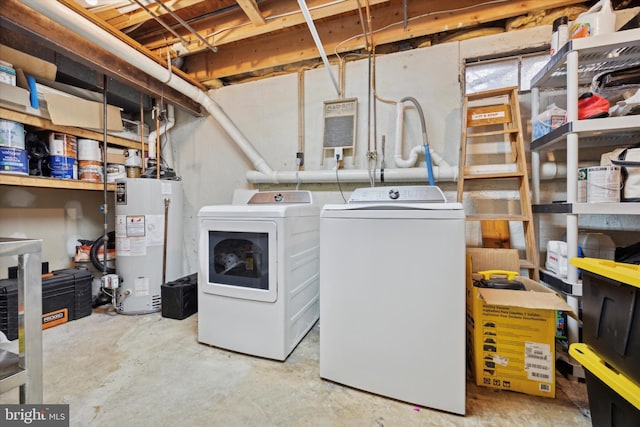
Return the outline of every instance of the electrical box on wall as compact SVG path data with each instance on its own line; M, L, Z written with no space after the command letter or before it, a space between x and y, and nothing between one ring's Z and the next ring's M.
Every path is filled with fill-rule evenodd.
M327 150L330 151L333 157L333 153L338 151L342 153L345 150L352 150L352 154L355 147L357 123L357 98L349 98L330 101L325 101L323 111L324 124L323 131L323 153L322 158L323 160Z

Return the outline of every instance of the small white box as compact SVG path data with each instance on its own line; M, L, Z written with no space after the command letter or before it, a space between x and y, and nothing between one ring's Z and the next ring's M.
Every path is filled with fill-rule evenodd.
M568 262L567 251L567 243L563 241L552 241L547 241L547 252L546 263L545 265L547 269L562 277L567 277Z

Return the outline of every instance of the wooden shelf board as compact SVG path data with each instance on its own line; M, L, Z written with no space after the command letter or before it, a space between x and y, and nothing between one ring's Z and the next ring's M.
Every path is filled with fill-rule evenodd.
M84 190L103 191L104 189L104 184L68 179L62 179L46 177L41 177L6 174L0 174L0 185L11 185L33 187L63 189ZM107 184L107 191L115 191L115 184Z
M103 141L103 135L101 131L94 131L70 126L56 125L46 118L36 116L23 112L15 111L0 107L0 118L3 119L22 123L31 126L57 132L67 133L78 137ZM140 149L141 145L140 141L135 141L111 135L107 135L107 143L111 145L128 148Z

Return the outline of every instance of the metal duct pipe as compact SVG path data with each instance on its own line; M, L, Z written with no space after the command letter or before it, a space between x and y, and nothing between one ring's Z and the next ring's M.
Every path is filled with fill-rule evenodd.
M264 174L272 174L272 170L261 155L257 151L217 103L212 100L205 92L176 75L169 74L167 69L139 52L106 31L94 25L60 3L55 1L23 0L24 4L75 32L79 35L95 44L100 46L124 59L132 65L158 80L163 82L169 79L166 85L178 91L203 106L217 121L253 164L256 169Z

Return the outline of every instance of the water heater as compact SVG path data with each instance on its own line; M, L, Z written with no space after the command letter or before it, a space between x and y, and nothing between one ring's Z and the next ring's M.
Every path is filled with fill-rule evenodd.
M116 311L122 314L144 314L161 310L161 285L165 282L173 281L183 276L183 231L182 216L183 194L181 181L140 178L127 178L116 181L115 235L116 239L116 270L121 282L114 291Z

